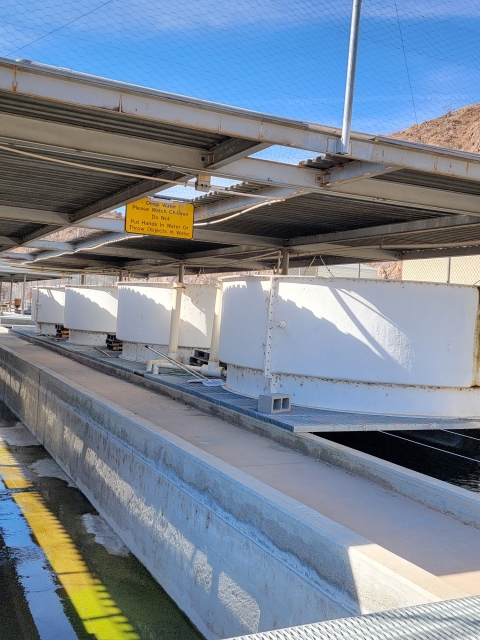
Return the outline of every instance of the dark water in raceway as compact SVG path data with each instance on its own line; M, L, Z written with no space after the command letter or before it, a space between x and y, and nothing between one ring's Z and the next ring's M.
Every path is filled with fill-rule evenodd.
M43 447L39 446L27 430L4 405L0 403L0 640L201 640L201 636L148 572L128 550L78 489L69 485L69 480Z
M432 430L424 431L362 432L326 433L317 433L316 435L413 470L480 494L480 429L470 429L459 431Z

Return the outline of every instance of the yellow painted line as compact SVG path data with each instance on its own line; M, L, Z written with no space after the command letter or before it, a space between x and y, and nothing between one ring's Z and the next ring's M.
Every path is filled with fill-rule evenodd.
M32 485L24 476L21 467L6 447L0 442L0 475L7 489L22 489L32 487Z
M20 491L12 494L13 499L21 509L31 529L74 607L87 632L98 640L140 640L140 636L136 633L126 617L113 600L100 580L93 577L73 541L58 519L51 512L45 504L40 494L34 491ZM8 489L21 489L33 486L24 476L20 466L7 448L0 443L0 474Z

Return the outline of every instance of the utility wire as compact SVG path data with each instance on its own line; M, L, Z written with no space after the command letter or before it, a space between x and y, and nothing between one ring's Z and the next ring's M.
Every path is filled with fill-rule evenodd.
M223 218L207 222L199 222L194 224L195 227L211 225L221 223L239 216L250 212L261 207L284 201L284 197L264 202L258 203L254 205L243 210Z
M398 25L401 42L403 53L406 69L407 76L410 89L411 97L415 119L416 124L418 125L418 121L413 92L407 60L405 47L403 38L403 34L396 0L394 0L395 7Z
M431 449L436 450L449 455L452 455L475 462L480 465L480 460L461 455L453 452L443 450L437 447L412 440L392 433L379 430L379 433L384 433L382 434L387 435L401 439L411 443L430 448Z
M456 435L466 438L472 439L475 440L480 443L480 439L472 436L468 435L462 433L462 434L452 431L445 429L439 429L442 431Z
M96 11L107 5L109 5L117 0L107 0L107 1L85 13L56 28L21 46L5 54L7 56L11 55L59 31L74 23Z

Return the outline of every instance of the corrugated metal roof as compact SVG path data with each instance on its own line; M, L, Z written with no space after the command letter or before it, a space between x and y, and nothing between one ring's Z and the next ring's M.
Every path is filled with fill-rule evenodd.
M22 155L0 149L0 182L1 204L13 206L55 211L61 213L71 213L141 181L141 179L64 165ZM95 159L88 159L88 165L123 172L144 175L147 180L151 176L162 174L158 169L154 169ZM63 160L65 156L49 152L42 152L42 155ZM156 182L159 188L162 183Z
M129 136L201 149L206 151L231 138L220 134L214 134L178 126L173 126L152 120L137 118L117 112L87 108L22 95L20 100L16 94L0 91L0 112L23 116L36 119L49 121Z
M196 251L205 251L218 248L226 245L203 242L164 237L145 236L141 238L133 238L118 242L111 246L118 248L126 248L150 251L155 251L175 255L179 255Z
M401 169L371 178L374 180L378 180L416 186L472 195L480 195L480 183L476 181L449 177L432 173Z
M2 219L0 223L0 235L9 237L13 239L17 239L19 240L25 236L36 231L39 225L34 223L12 220L8 220Z
M421 245L454 243L458 245L467 244L474 241L480 241L480 220L478 224L469 224L464 226L452 228L427 230L422 232L395 234L385 235L380 237L370 238L364 238L356 240L349 240L341 243L350 246L369 246L373 245L384 246L389 246L394 245L399 247L416 244Z
M371 202L342 197L323 192L306 194L258 209L228 221L214 225L216 230L257 234L267 236L287 238L361 228L382 224L431 218L440 216L439 212L426 209L405 207L379 202Z
M264 189L265 185L254 184L247 182L242 182L242 183L234 185L214 193L210 193L194 198L192 202L197 207L203 206L226 200L228 198L232 200L232 203L235 203L235 196L231 194L253 194ZM252 199L252 204L256 204L256 201Z

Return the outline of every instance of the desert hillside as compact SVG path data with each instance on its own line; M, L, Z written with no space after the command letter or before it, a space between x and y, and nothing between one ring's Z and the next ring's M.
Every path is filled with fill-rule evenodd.
M446 147L476 153L480 153L480 102L448 113L440 117L412 126L405 130L394 133L389 136L395 138L437 146Z

